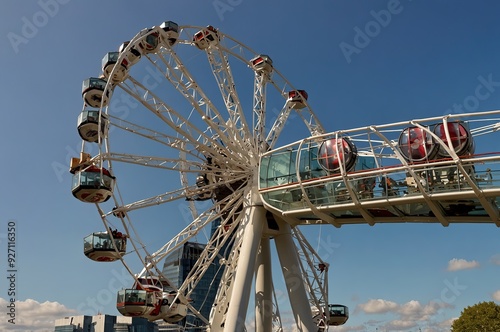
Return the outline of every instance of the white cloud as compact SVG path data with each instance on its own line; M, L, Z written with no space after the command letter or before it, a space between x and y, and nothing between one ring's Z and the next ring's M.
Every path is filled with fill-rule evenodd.
M358 307L363 311L368 314L377 314L390 312L395 310L398 309L398 304L394 302L381 299L372 299L367 302L362 304L359 304Z
M79 314L76 310L70 309L57 302L50 302L48 301L41 303L31 299L26 299L28 300L14 302L15 306L15 311L12 316L6 315L7 318L0 320L0 331L14 331L53 332L55 320L66 316L77 315ZM0 307L5 308L11 304L7 300L0 298ZM14 319L15 324L10 323L7 319Z
M494 300L498 302L500 302L500 290L498 290L496 291L492 294L493 301Z
M412 300L402 305L398 311L401 315L408 316L414 316L418 314L422 311L422 307L419 301Z
M388 324L384 326L387 332L388 331L400 331L408 329L417 326L416 322L408 320L395 320L388 323Z
M460 270L477 268L481 265L476 261L474 260L472 261L468 261L464 259L460 259L454 258L448 262L448 266L447 270L450 271L456 271Z
M419 301L412 300L400 306L398 312L403 318L408 319L414 321L429 321L433 316L437 314L440 309L448 307L452 307L448 304L443 302L434 302L432 301L425 305L421 305Z
M395 315L394 320L386 321L387 323L381 325L382 322L373 321L373 326L377 326L388 331L412 331L416 326L420 327L427 332L448 332L451 325L451 321L437 323L435 320L438 316L440 309L447 308L452 308L453 306L447 303L431 301L426 304L421 304L419 301L413 300L400 304L391 301L380 299L372 299L363 304L359 304L357 308L368 314L385 314L389 313Z

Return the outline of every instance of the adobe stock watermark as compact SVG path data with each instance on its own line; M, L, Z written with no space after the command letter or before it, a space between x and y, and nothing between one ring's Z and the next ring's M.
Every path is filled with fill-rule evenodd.
M496 90L500 85L500 81L494 81L491 72L486 78L481 75L477 77L478 83L474 90L474 93L465 97L461 103L454 103L452 107L447 109L444 114L458 113L459 114L467 112L473 112L477 111L480 105L480 102L489 99Z
M342 41L339 46L348 64L352 63L352 56L355 54L360 54L362 50L366 48L371 42L375 38L382 32L383 28L388 27L395 15L399 15L403 10L404 8L400 0L389 0L387 3L387 9L384 9L377 11L371 9L370 14L374 19L369 21L361 28L356 25L353 29L355 33L352 44Z
M16 320L17 310L16 306L18 289L18 270L19 258L17 255L17 220L9 220L7 223L7 232L6 255L5 260L7 264L6 274L7 284L7 293L6 291L8 305L6 314L8 323L14 325L16 324Z
M194 218L196 218L197 217L193 216L192 212L188 204L184 203L178 203L177 207L180 213L181 218L184 223L184 224L189 225L193 222ZM206 211L210 209L214 204L213 202L210 198L209 200L199 201L196 202L196 209L199 213L201 211Z
M98 291L95 295L87 297L84 302L80 303L77 307L78 311L85 315L95 315L99 312L102 312L106 306L116 302L116 297L118 291L124 288L130 288L134 280L125 267L123 267L121 271L112 270L113 277L108 281L107 288L104 288Z
M213 0L212 4L220 20L223 21L224 19L224 14L227 12L231 12L244 1L242 0Z
M39 0L37 3L41 10L35 12L31 17L23 16L21 19L21 27L19 33L13 32L12 31L7 34L7 37L15 53L19 53L21 44L28 44L30 40L36 37L40 30L48 24L51 18L54 18L59 12L60 6L68 3L72 0Z
M332 241L332 238L329 234L324 240L323 237L319 243L318 251L317 253L321 258L324 261L332 260L334 255L335 250L342 246L338 243Z
M269 129L270 128L276 124L278 120L286 122L282 125L285 127L286 126L296 119L298 116L297 112L291 111L286 118L281 119L281 118L283 114L281 114L282 110L273 107L270 112L268 111L267 110L266 119L266 125Z
M440 298L441 301L448 304L452 304L468 287L465 285L460 284L457 277L455 277L453 281L446 279L443 282L445 286L441 291Z

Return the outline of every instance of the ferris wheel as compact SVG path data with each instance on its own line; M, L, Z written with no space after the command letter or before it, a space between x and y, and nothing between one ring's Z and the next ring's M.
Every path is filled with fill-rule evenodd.
M121 261L134 277L135 283L117 294L117 309L122 315L144 317L152 321L163 320L168 323L183 322L185 329L196 326L213 331L244 331L251 292L255 294L255 331L278 331L282 329L273 277L270 241L274 241L295 321L301 331L326 331L329 325L341 325L349 318L346 306L328 304L328 264L321 259L298 228L290 226L284 219L266 209L258 191L260 158L263 153L301 137L325 134L323 128L308 104L308 93L292 85L275 67L271 57L257 52L213 27L180 26L169 20L158 26L142 30L118 49L103 56L101 74L84 80L82 90L83 108L78 120L78 132L82 140L81 156L71 160L70 171L73 175L72 193L78 200L95 204L104 224L104 230L95 232L84 238L84 253L92 260L104 262ZM199 240L205 234L206 240Z

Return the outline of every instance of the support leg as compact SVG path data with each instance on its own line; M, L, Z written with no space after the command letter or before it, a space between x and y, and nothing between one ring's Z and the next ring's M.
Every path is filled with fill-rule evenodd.
M256 280L255 285L255 316L256 332L267 332L272 331L272 325L273 307L272 298L273 287L272 280L271 261L270 242L269 238L266 237L261 239L259 251L257 255L257 259L255 269Z
M318 330L314 323L312 317L312 313L303 280L299 264L299 260L293 240L290 231L290 226L284 223L283 227L287 227L288 231L283 232L283 234L275 237L275 242L285 281L290 302L293 313L297 326L298 331L305 332L314 332Z
M236 272L232 294L225 322L224 331L243 331L245 326L245 321L248 304L255 265L257 252L261 240L263 229L263 225L266 220L266 210L261 206L251 206L248 217L249 221L244 230L244 236L238 261L238 268Z

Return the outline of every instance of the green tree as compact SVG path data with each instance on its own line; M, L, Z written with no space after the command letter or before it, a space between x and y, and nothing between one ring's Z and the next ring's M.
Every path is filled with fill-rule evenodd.
M500 332L500 305L498 305L494 302L490 301L491 302L482 302L466 308L462 311L460 317L454 321L451 327L452 332Z

